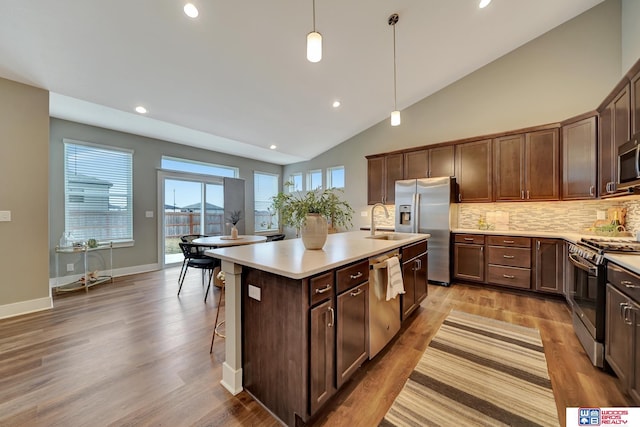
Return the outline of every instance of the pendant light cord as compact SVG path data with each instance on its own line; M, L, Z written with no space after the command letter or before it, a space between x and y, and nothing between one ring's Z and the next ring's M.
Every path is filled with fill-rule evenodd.
M397 110L397 90L396 85L397 87L396 78L397 71L396 68L396 31L395 22L393 25L393 50L394 72L394 110Z
M312 14L313 18L313 32L316 32L316 24L315 7L315 0L313 0L312 5L313 3L313 10Z

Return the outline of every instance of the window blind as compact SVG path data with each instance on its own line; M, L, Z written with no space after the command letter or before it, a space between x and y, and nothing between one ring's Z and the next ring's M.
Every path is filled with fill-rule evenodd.
M101 241L118 241L133 240L132 168L133 152L128 150L113 149L86 143L64 141L65 199L65 232L70 232L75 240L85 241L92 238Z

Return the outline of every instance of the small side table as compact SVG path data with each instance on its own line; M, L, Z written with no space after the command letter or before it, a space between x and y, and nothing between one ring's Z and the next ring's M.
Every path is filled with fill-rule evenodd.
M113 259L112 252L113 246L112 242L98 244L97 247L91 248L85 244L78 246L73 246L63 247L57 246L55 250L56 264L56 283L55 292L67 292L81 290L88 291L88 288L108 281L113 282ZM83 266L82 276L78 279L68 280L69 276L60 276L60 257L67 258L65 255L72 255L74 254L82 256ZM108 256L103 260L106 265L107 258L109 262L102 270L96 277L89 270L89 257L92 252L108 250Z

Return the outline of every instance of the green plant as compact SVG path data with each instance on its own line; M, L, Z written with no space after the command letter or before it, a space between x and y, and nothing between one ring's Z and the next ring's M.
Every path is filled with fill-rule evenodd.
M226 219L226 220L234 225L234 226L240 221L241 217L241 210L234 210L236 211L232 211Z
M346 201L342 200L338 193L344 192L341 189L332 188L323 190L318 189L305 192L296 191L287 193L281 192L272 198L272 210L279 212L281 223L284 225L294 227L298 229L305 224L307 214L312 213L319 214L327 219L334 228L341 226L353 225L351 222L354 211ZM284 185L291 187L292 183L288 182Z

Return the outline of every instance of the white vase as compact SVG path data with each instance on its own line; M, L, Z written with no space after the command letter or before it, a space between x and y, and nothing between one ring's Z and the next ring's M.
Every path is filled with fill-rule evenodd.
M306 216L305 224L302 225L300 231L303 243L306 249L315 250L322 249L326 241L328 232L328 226L326 218L318 214L311 213Z
M231 238L233 239L237 239L238 237L238 230L234 224L231 229Z

